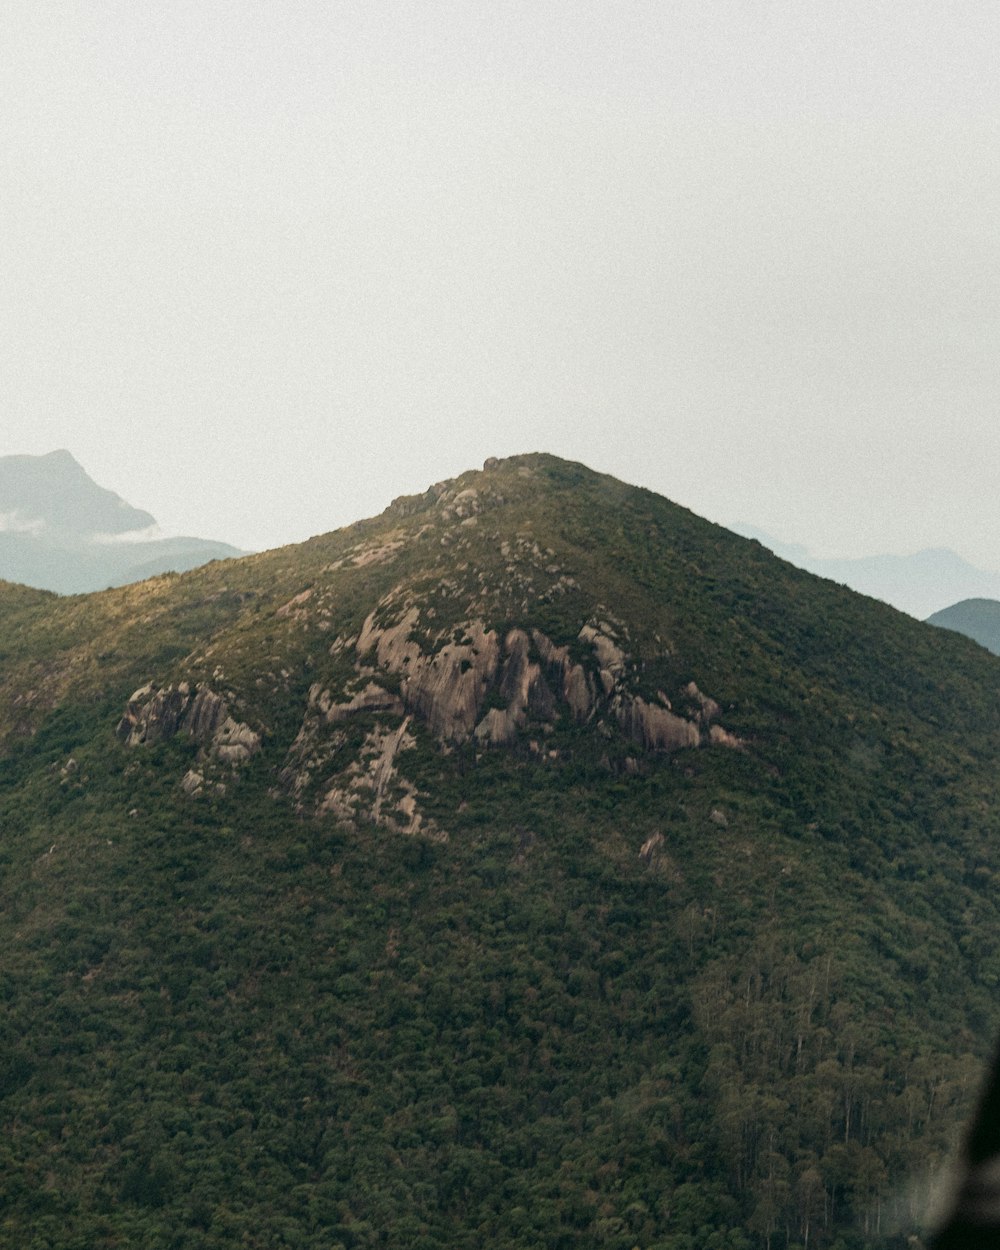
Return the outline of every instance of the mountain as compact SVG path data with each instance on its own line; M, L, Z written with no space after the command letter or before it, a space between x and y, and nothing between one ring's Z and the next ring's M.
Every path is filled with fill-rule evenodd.
M1000 600L975 598L965 600L933 614L927 618L929 624L958 632L974 640L994 654L1000 655Z
M759 541L776 555L816 575L849 587L859 592L881 600L921 620L955 601L979 596L1000 598L1000 574L978 569L948 549L928 549L904 556L890 554L848 559L815 558L804 546L782 542L751 526L739 525L733 531Z
M1000 1022L1000 820L993 797L1000 738L1000 664L974 643L811 575L660 497L546 455L504 459L395 502L380 516L301 544L79 598L0 585L0 1111L0 1247L332 1247L671 1250L911 1247L928 1220L926 1198L959 1136Z
M171 571L183 571L216 559L227 559L244 553L229 545L191 537L166 539L155 537L155 519L148 513L134 508L117 495L96 485L69 452L63 450L40 456L19 455L0 457L0 578L65 594L84 593Z

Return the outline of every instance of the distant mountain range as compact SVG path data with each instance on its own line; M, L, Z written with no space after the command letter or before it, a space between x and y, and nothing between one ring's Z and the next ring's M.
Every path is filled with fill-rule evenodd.
M61 593L82 593L129 583L169 571L186 571L215 559L223 559L246 554L228 544L192 537L159 538L153 515L132 506L115 493L97 485L68 451L60 450L41 456L19 455L0 457L0 579Z
M906 556L888 554L849 559L827 559L815 557L802 545L783 542L752 526L734 525L733 532L758 541L776 555L800 568L887 603L921 620L965 600L1000 599L1000 574L975 567L949 549L928 549Z

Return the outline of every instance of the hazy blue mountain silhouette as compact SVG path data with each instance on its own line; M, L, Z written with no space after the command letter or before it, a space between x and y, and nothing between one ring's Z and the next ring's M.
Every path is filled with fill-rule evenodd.
M785 543L752 526L738 525L730 528L742 536L755 539L777 556L802 569L887 603L921 620L961 601L973 599L1000 599L1000 575L971 565L949 549L926 549L910 555L885 554L859 558L827 559L815 557L802 545Z
M1000 655L1000 602L995 599L971 598L954 604L928 617L928 623L964 634L995 654Z
M156 535L154 517L94 482L69 451L61 450L40 456L20 455L0 457L0 579L63 593L83 593L171 571L183 572L214 559L234 557L244 553L231 545L193 537L161 538Z

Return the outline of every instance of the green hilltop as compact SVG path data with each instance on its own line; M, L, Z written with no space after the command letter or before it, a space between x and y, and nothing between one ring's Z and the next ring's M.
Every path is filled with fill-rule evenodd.
M979 646L803 572L660 497L547 455L505 459L395 502L381 516L299 545L71 599L0 584L0 992L2 996L0 1248L294 1248L718 1250L903 1247L927 1225L927 1193L957 1141L1000 1019L1000 854L994 793L1000 731L1000 667Z

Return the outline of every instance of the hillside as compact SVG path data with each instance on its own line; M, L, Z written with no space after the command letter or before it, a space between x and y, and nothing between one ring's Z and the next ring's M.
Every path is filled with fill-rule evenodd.
M995 774L1000 736L1000 668L980 647L803 572L657 496L545 455L504 460L396 502L379 517L303 544L71 600L13 585L0 586L0 949L4 949L0 1247L308 1247L727 1250L904 1246L926 1217L926 1196L971 1104L1000 1019Z
M994 654L1000 655L1000 601L989 599L967 599L940 611L927 618L929 624L958 632L974 640Z
M228 544L192 537L168 538L157 537L155 519L94 482L68 451L57 451L41 456L19 455L0 457L0 578L65 594L84 593L138 580L164 572L188 570L212 560L230 558L244 554Z

